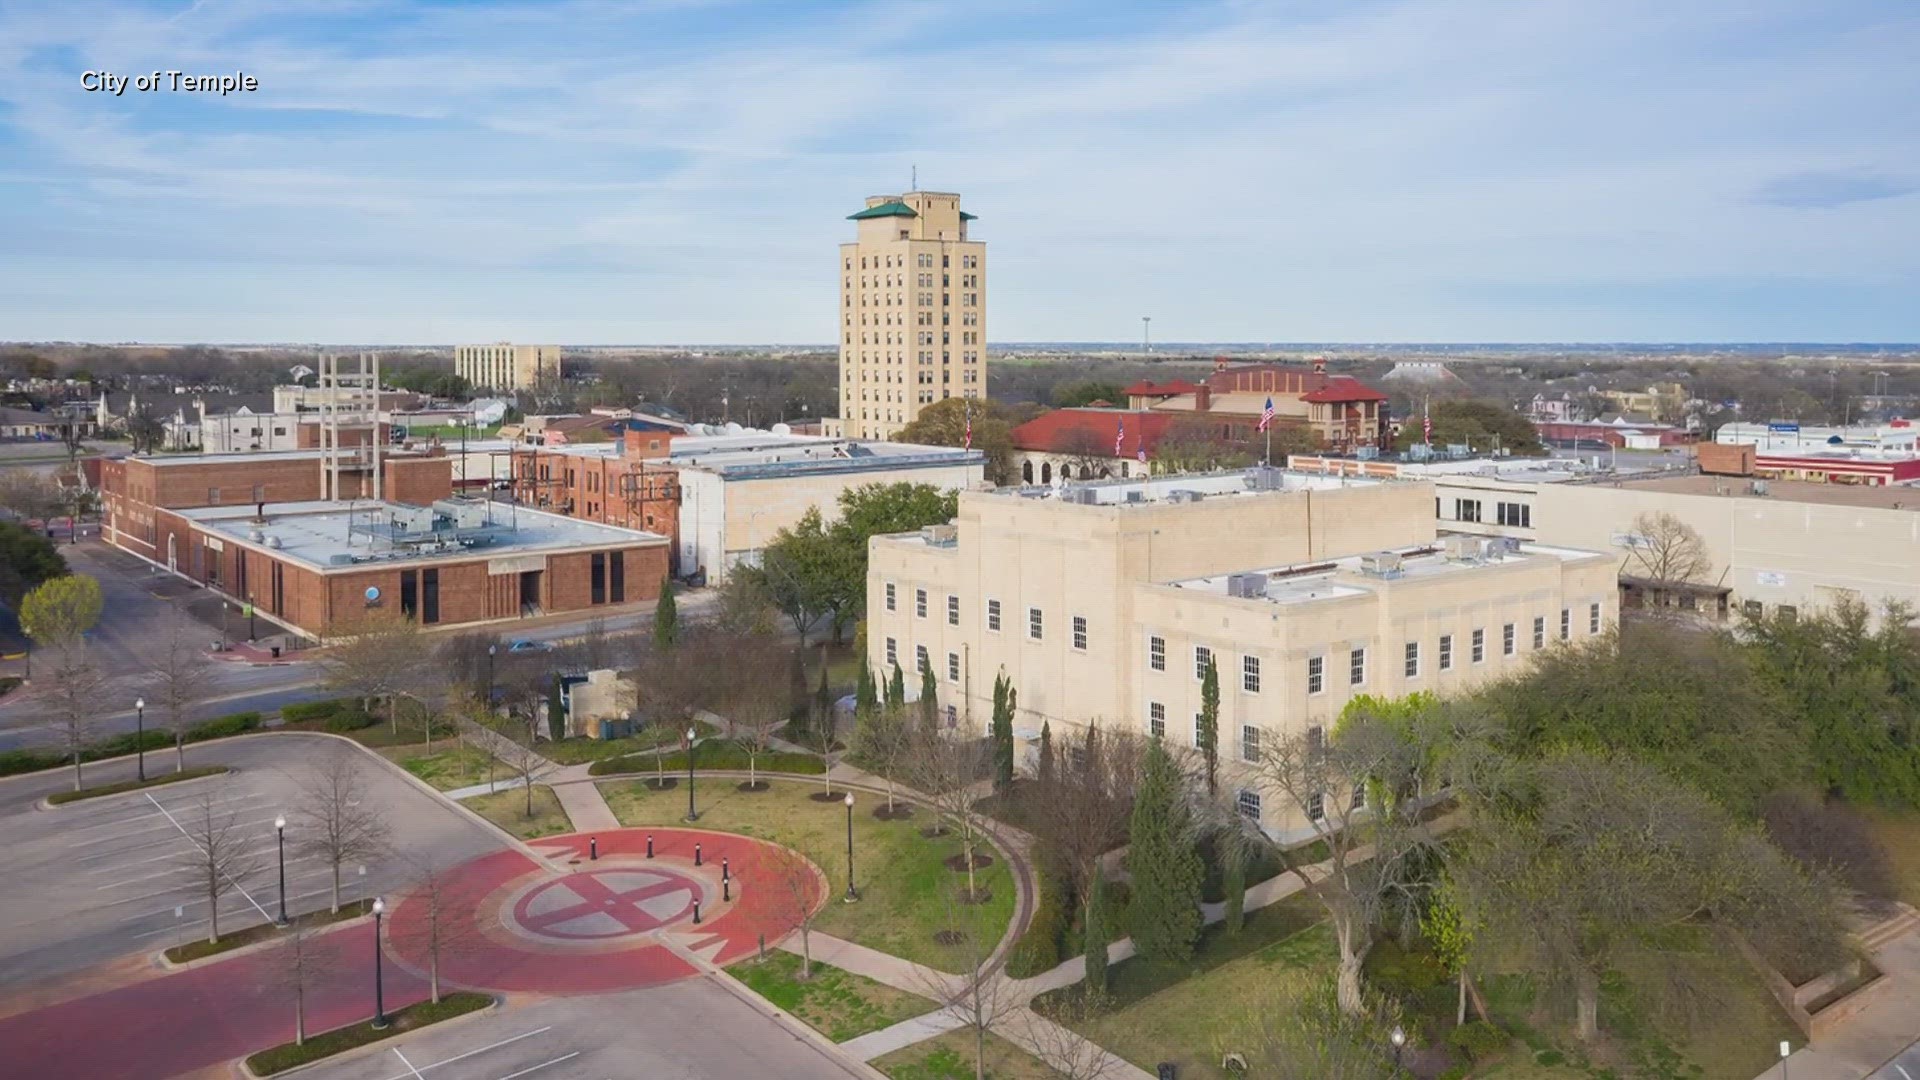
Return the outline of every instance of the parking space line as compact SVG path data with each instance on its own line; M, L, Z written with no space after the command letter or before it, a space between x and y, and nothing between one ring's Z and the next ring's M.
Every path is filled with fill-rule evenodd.
M460 1054L425 1066L425 1072L495 1049L514 1043L527 1038L545 1033L553 1029L548 1025L484 1046ZM410 1074L398 1074L385 1080L410 1080ZM416 1070L412 1075L418 1075L420 1071Z
M398 1046L392 1048L393 1052L408 1069L409 1071L416 1080L424 1080L420 1072L406 1057Z
M192 839L191 835L173 818L172 814L148 793L146 797L180 832L191 843L204 854L207 849ZM223 873L232 887L238 891L251 903L264 919L271 922L272 918L242 886L230 876Z
M95 890L102 890L121 887L157 878L191 871L191 867L177 866L156 871L134 878L102 885L95 886Z
M574 1051L557 1058L515 1072L499 1079L502 1080L515 1080L547 1067L565 1062L579 1056L581 1052Z

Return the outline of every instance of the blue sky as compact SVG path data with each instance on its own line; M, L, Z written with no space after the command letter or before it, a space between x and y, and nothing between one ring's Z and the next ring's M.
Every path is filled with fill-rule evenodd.
M373 0L0 1L0 340L434 342L501 338L575 343L830 342L834 331L836 251L865 195L904 189L916 164L923 187L962 192L988 248L991 340L1130 339L1148 314L1158 341L1920 341L1920 5L1908 0L1439 0L873 3L564 0L404 3ZM87 69L129 74L161 69L255 74L262 89L237 97L81 90Z

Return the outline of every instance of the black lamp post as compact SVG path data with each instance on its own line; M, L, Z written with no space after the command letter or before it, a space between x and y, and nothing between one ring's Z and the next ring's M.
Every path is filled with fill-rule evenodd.
M487 651L487 706L490 713L493 706L493 696L495 681L495 659L498 649L497 642L488 644Z
M279 915L276 925L284 927L289 924L286 903L286 890L284 834L287 823L285 815L278 815L273 823L276 830L278 853L279 887Z
M374 942L375 964L375 991L376 1013L371 1025L374 1030L382 1030L388 1027L390 1023L384 1011L384 1000L382 980L381 928L385 906L382 898L374 898L371 909L375 919L375 937Z
M696 730L691 727L686 731L687 745L688 805L686 820L690 822L697 820L694 789L694 762Z
M144 768L144 698L136 698L136 742L137 780L143 783L146 779Z
M855 801L853 793L849 791L846 795L844 801L846 807L848 872L847 889L844 902L856 902L859 898L854 882L853 810Z
M256 609L254 598L251 594L247 597L246 610L250 643L257 641L256 622Z
M1394 1051L1394 1074L1397 1078L1402 1075L1402 1056L1406 1038L1405 1030L1397 1023L1390 1032L1389 1038Z

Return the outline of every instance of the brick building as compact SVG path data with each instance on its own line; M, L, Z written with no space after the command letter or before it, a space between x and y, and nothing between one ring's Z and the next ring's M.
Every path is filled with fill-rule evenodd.
M1199 384L1178 380L1160 384L1141 382L1125 388L1130 408L1167 414L1197 423L1229 443L1254 440L1258 424L1270 401L1278 427L1310 430L1322 447L1341 454L1366 446L1383 446L1390 433L1387 395L1349 376L1328 374L1324 361L1315 361L1310 368L1276 364L1228 366L1224 360Z

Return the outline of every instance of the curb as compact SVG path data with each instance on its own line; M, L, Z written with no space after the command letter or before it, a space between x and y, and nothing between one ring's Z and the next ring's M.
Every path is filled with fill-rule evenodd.
M773 1021L800 1041L811 1044L815 1049L853 1075L872 1080L886 1080L885 1076L866 1062L855 1059L810 1025L774 1006L724 969L706 962L673 944L665 943L670 952L695 965L696 969L749 1008Z
M382 1053L415 1036L446 1030L468 1020L487 1016L503 1011L507 1005L503 995L494 994L491 1005L428 1025L399 1032L307 1063L266 1075L275 1078L297 1075L319 1067L339 1064ZM262 1074L255 1073L247 1064L249 1054L233 1060L233 1073L248 1080L265 1080Z
M276 935L266 937L259 941L182 962L175 962L166 957L166 947L150 955L155 967L168 973L187 971L232 958L260 951L283 943L283 939ZM322 936L346 929L371 919L371 914L363 914L342 919L314 928L311 932ZM257 925L275 925L270 923Z
M56 804L51 802L51 796L37 800L34 805L35 811L58 812L73 808L81 808L107 800L129 795L143 795L155 789L165 789L182 788L197 782L233 776L245 771L232 766L222 766L221 771L178 781L158 783L149 782L146 786Z

